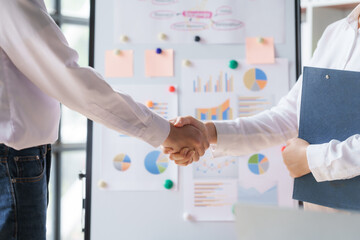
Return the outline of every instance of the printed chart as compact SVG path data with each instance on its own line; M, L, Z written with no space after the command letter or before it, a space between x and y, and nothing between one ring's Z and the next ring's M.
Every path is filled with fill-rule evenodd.
M234 90L234 76L227 73L224 73L221 71L218 76L218 77L214 79L212 75L210 75L208 81L204 84L202 85L203 81L201 77L199 75L196 80L193 80L193 92L199 93L202 92L206 93L213 92L218 92L216 93L225 92L233 92Z
M189 212L193 218L197 221L215 221L219 219L227 221L231 221L234 220L234 216L232 212L232 208L233 204L237 202L237 184L236 180L215 180L211 181L203 180L198 180L193 182L189 186L186 182L186 186L188 186L189 190L185 192L185 211Z
M122 153L117 155L116 156L113 161L114 166L117 170L121 171L125 171L129 169L131 165L131 160L129 156L125 154Z
M254 154L249 158L248 165L249 168L252 173L259 175L266 173L269 168L269 161L267 157L261 154Z
M146 102L146 106L153 111L159 115L166 119L169 119L168 114L169 113L168 104L167 102L154 102L150 100Z
M251 116L273 107L288 91L288 61L284 59L276 59L274 64L248 65L245 60L237 59L239 65L237 69L229 69L229 59L189 59L191 67L183 66L182 70L181 115L191 115L202 121L215 120L231 120L235 117L249 117L246 121L251 121ZM292 188L292 183L287 171L282 164L280 147L274 147L261 152L239 157L213 157L207 155L210 151L191 167L186 167L186 186L203 187L208 187L211 194L227 196L223 199L197 191L192 192L192 188L185 188L185 209L198 220L210 221L214 220L223 221L232 220L234 217L228 206L220 204L226 200L233 203L240 201L263 204L285 206L292 206L293 202L291 198ZM202 186L196 185L199 181L203 184L226 183L223 188L210 185ZM244 149L250 149L254 146L247 146L245 141ZM210 204L211 196L216 204ZM226 90L226 86L231 86L230 91ZM216 153L217 156L222 153Z
M167 156L163 155L160 149L155 148L143 141L131 136L127 132L120 133L105 127L101 126L98 131L101 154L98 158L101 159L101 166L100 170L101 180L106 183L106 187L100 189L110 191L170 191L164 188L164 182L168 179L174 183L172 190L177 190L178 172L178 166L173 162L168 160ZM169 119L177 116L178 101L177 92L169 92L169 85L162 84L158 85L153 84L151 85L112 85L115 90L123 92L131 96L136 102L146 104L138 107L137 114L142 114L143 111L148 111L147 107L151 110L160 115Z
M233 203L228 197L226 193L226 188L229 187L227 183L221 182L196 182L194 185L194 192L195 196L194 201L194 206L197 207L216 207L231 206Z
M195 179L214 178L238 178L238 158L234 157L222 157L214 158L207 152L205 156L204 156L197 162L193 163L193 171Z
M239 201L240 201L270 205L285 206L290 207L294 205L292 198L292 192L293 182L282 160L281 146L277 146L266 149L263 149L262 152L240 157L239 162L238 194Z
M239 185L238 190L238 199L240 202L244 202L253 204L270 205L278 205L278 189L277 185L275 185L269 189L264 192L261 192L255 188L251 188L247 189Z
M144 164L147 171L152 174L156 175L161 174L166 170L169 164L169 161L166 155L163 154L159 151L153 151L149 153L145 158Z
M197 119L202 120L229 120L233 118L233 112L231 107L230 109L230 100L226 100L224 103L217 107L211 108L199 108L195 110L195 115Z
M243 80L246 87L248 89L252 91L259 91L265 88L267 84L267 77L264 71L260 69L256 68L255 68L248 70L245 74Z
M270 102L267 98L260 96L249 96L247 97L243 96L239 96L238 99L238 117L247 117L252 116L265 110L272 106L272 102Z

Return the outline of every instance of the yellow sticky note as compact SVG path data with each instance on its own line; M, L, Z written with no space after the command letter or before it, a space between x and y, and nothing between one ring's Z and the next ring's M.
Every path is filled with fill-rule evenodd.
M166 49L162 50L160 54L156 54L156 50L146 50L145 53L145 73L146 77L170 77L174 75L174 53L173 49Z
M106 51L105 55L105 76L109 78L126 77L133 77L133 50L109 50L111 51Z
M271 36L266 38L262 38L261 41L257 38L246 38L246 62L249 64L271 64L275 63L275 57L274 40Z

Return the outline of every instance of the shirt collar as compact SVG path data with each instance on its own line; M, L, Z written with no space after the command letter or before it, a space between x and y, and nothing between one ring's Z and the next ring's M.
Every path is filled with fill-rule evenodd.
M358 29L358 24L360 12L360 4L348 15L347 20L348 22L351 26L352 27L356 30Z

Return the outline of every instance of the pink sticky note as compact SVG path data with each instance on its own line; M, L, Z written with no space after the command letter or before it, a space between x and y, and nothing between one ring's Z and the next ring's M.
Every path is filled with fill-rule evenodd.
M146 77L170 77L174 75L174 56L173 49L169 49L165 50L161 50L163 51L159 54L156 53L156 50L146 50L145 53L145 73Z
M133 50L119 50L118 52L111 50L110 51L106 51L105 56L105 76L109 78L124 77L133 77Z
M274 39L271 37L267 38L261 38L264 40L261 42L259 42L259 38L246 38L246 62L249 64L271 64L275 63Z

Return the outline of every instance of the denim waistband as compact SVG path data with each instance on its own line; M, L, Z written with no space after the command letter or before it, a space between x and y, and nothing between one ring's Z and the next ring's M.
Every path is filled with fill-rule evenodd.
M51 145L49 144L44 145L18 150L14 149L3 144L0 144L0 157L7 157L8 155L19 156L32 156L37 155L46 154L49 149L50 151Z

